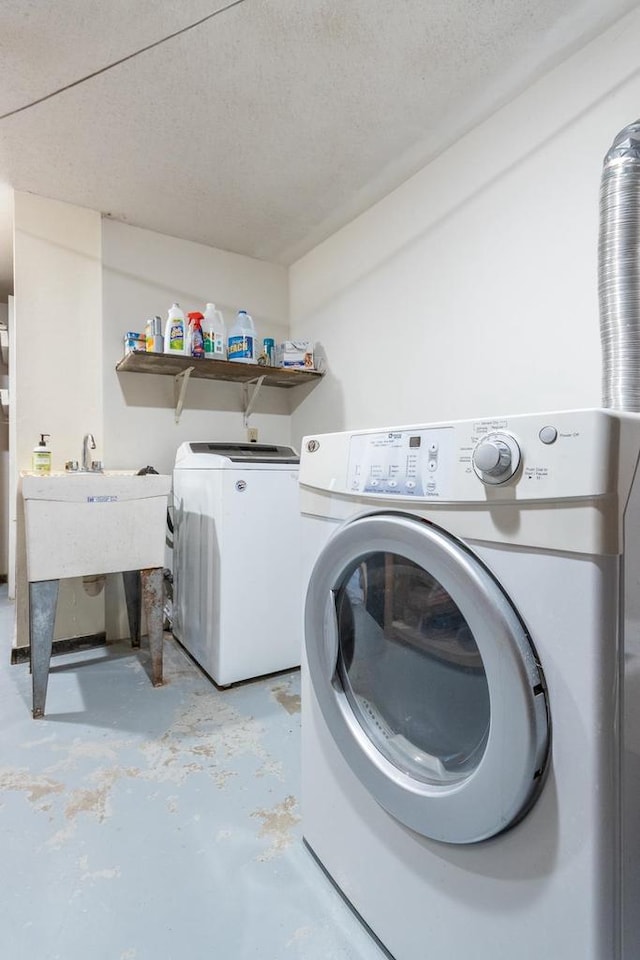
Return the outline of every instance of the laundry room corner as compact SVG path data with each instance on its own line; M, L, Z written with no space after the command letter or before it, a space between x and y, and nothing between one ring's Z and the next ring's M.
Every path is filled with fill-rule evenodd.
M638 9L553 69L447 149L390 194L290 266L291 336L308 336L322 343L342 399L334 407L327 391L313 391L293 414L293 443L315 432L475 415L504 408L506 396L510 412L597 405L600 376L596 262L599 189L602 159L614 134L637 114L640 81L633 66L640 37L640 14Z

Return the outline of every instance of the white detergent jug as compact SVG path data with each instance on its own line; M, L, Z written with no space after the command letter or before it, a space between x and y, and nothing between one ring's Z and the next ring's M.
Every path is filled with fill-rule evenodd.
M169 354L178 355L184 355L185 351L185 325L184 314L178 303L174 302L169 310L165 327L164 344L164 352Z
M202 323L202 327L204 342L204 354L205 358L214 359L225 359L226 353L226 330L223 316L220 310L216 308L214 303L207 303Z

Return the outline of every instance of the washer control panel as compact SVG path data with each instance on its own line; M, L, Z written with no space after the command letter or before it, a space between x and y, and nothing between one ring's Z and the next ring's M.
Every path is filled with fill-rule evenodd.
M420 428L355 435L351 437L347 478L347 490L352 493L370 494L375 496L436 498L444 496L450 482L451 467L456 446L453 428L444 427L439 428Z

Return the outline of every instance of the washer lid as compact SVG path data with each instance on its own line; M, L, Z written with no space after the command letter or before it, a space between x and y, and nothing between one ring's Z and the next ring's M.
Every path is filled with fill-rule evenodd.
M520 820L536 801L544 779L550 739L544 679L525 627L511 602L486 567L465 545L431 524L400 514L377 514L356 519L342 527L325 546L311 575L305 610L305 639L310 677L326 726L353 772L372 796L393 816L423 836L451 843L472 843L496 835Z
M243 442L198 441L185 443L180 446L176 458L176 466L185 467L190 466L207 469L215 465L219 467L224 460L227 464L236 463L245 463L298 464L299 458L294 449L288 446Z

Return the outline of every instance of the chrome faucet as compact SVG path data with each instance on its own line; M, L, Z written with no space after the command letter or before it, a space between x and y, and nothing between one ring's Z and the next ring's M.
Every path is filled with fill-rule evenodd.
M89 460L89 449L95 450L96 446L95 440L92 433L88 433L83 438L82 461L82 471L89 471L91 468Z

